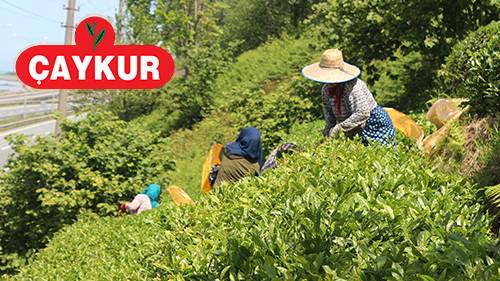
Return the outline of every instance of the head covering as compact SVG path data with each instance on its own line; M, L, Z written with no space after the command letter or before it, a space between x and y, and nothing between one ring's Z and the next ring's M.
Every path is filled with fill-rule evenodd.
M141 193L148 196L151 202L152 207L155 208L158 206L158 203L161 191L159 185L155 183L154 183L150 185Z
M261 141L261 137L260 133L258 129L254 127L247 127L242 129L238 137L235 142L229 143L226 147L226 151L231 155L235 155L242 156L250 160L258 162L261 168L263 164L263 154Z
M307 66L302 69L302 73L306 78L317 82L328 83L341 83L349 81L358 77L361 72L359 68L353 65L344 62L341 50L335 49L329 49L322 54L320 58L320 62L315 63Z

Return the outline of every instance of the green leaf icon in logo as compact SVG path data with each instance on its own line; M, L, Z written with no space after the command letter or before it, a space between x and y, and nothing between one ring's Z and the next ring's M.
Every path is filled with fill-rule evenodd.
M96 26L97 28L95 21L93 24L93 28L92 25L88 22L86 22L86 25L87 31L93 39L94 37L93 50L95 51L98 45L103 39L106 33L106 29L101 30L99 34L94 38L95 35L96 31Z
M87 22L86 21L86 25L88 33L93 37L94 37L94 31L91 25Z
M94 50L95 50L97 46L103 39L105 35L106 31L106 29L103 29L98 35L95 39L94 44Z

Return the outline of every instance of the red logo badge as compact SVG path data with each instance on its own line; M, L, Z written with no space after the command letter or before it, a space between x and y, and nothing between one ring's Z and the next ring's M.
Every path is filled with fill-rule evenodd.
M32 88L43 89L144 89L159 88L171 80L175 69L174 61L169 53L162 48L152 45L114 45L115 35L112 25L102 17L90 17L81 21L78 25L75 32L75 39L76 45L39 45L28 48L18 56L16 63L16 73L21 81Z

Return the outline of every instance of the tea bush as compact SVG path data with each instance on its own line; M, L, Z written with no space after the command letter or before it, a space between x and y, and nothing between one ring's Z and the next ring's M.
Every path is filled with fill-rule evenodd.
M68 121L62 125L62 137L58 140L51 136L37 137L34 143L24 136L13 137L11 145L17 154L10 158L6 166L9 171L1 175L0 228L0 245L3 271L11 272L15 266L7 265L8 260L12 260L12 253L22 257L45 245L54 233L67 224L73 223L81 212L88 211L101 215L109 215L117 210L119 200L128 200L152 182L167 183L166 172L173 169L174 164L165 148L164 141L156 135L138 127L133 127L110 113L99 112L87 114L85 118L75 122Z
M248 91L256 91L265 85L269 85L280 81L290 75L299 74L302 66L309 62L311 63L320 56L311 46L311 40L307 38L302 38L296 39L285 36L283 38L272 40L262 45L256 49L246 52L239 56L234 63L227 67L227 70L221 75L217 79L214 86L214 108L217 109L231 100L241 92Z
M472 33L466 38L455 46L454 46L451 54L446 60L445 66L441 69L440 76L442 84L442 91L451 96L468 98L474 112L482 115L499 112L500 110L500 48L500 22L495 21L483 27Z
M165 199L157 210L133 217L85 220L65 228L14 280L28 280L41 277L48 279L73 279L224 280L410 280L493 280L500 269L500 243L489 232L489 218L481 213L480 199L475 196L474 188L460 177L452 174L444 174L428 168L428 163L415 152L400 148L397 157L391 149L375 145L366 148L358 141L335 140L318 146L320 133L310 133L320 129L321 122L296 128L293 135L282 138L310 144L304 152L285 158L279 168L259 178L247 178L235 184L225 184L211 195L204 196L194 205L178 208Z

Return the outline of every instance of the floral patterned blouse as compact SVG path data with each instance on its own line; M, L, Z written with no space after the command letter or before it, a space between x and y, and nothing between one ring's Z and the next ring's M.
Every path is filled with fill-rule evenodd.
M357 133L361 132L372 111L377 105L373 96L364 82L357 78L341 84L335 88L333 84L324 84L322 91L323 112L326 123L323 133L326 136L337 133L341 130L348 136L352 136Z

